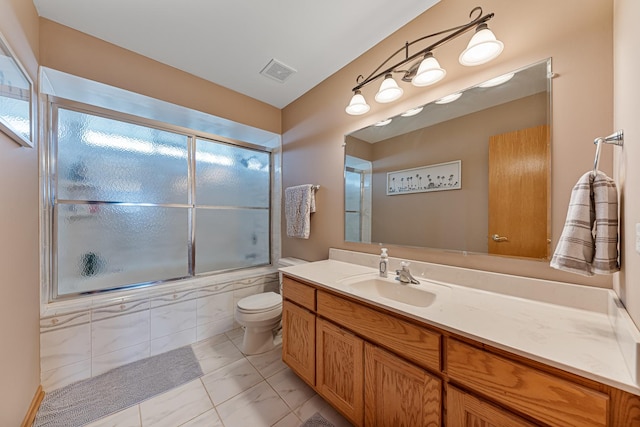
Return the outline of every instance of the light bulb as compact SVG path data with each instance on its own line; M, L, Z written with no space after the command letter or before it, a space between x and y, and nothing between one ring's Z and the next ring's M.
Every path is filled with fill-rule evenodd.
M504 47L503 43L496 39L495 35L488 28L486 23L478 25L476 32L470 41L467 47L461 54L458 61L463 65L468 66L473 66L483 64L497 57L502 51Z
M387 103L392 102L396 100L401 97L403 93L403 89L399 87L395 81L392 77L391 74L387 74L381 85L379 90L375 96L375 100L380 103Z
M461 97L462 93L463 92L458 92L446 96L439 99L434 102L437 104L446 104L454 101Z
M432 56L431 52L428 52L420 64L415 76L411 81L412 85L419 87L427 86L435 83L441 80L446 75L446 71L440 67L439 62Z
M361 93L360 90L356 90L349 104L345 109L346 112L351 115L361 115L366 113L370 110L370 106L367 104L365 99Z
M504 83L508 81L514 77L515 73L508 73L491 79L484 82L478 85L480 87L485 88L497 86Z
M416 108L415 108L408 110L401 114L402 117L410 117L419 114L423 109L423 107L418 107Z
M390 118L383 120L376 123L374 125L378 127L385 126L391 123L392 121L392 119Z

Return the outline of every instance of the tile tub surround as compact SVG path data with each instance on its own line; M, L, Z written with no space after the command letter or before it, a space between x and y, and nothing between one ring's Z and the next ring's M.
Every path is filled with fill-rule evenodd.
M274 268L264 269L257 274L240 276L234 279L216 276L200 279L188 285L174 285L120 292L116 295L101 295L80 300L48 304L40 321L41 382L45 391L50 391L76 381L100 374L112 368L215 336L238 327L234 317L235 303L244 296L267 291L279 291L278 276Z
M602 289L439 265L415 261L411 262L411 273L422 282L424 287L446 285L451 290L440 295L430 307L415 307L382 298L367 296L339 281L356 276L376 275L379 256L331 249L329 260L282 268L287 274L342 294L357 298L445 330L542 363L639 395L640 391L636 377L635 360L640 336L612 290ZM400 266L400 259L389 258L391 272Z

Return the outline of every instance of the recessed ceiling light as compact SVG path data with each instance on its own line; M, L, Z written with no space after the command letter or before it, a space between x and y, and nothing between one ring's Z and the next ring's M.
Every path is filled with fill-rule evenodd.
M454 93L441 98L435 101L436 104L446 104L454 101L461 97L462 93L463 92L457 92L459 93Z

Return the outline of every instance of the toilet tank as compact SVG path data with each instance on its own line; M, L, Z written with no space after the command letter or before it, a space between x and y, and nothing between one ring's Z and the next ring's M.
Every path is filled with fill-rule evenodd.
M279 258L278 263L277 268L292 266L309 262L307 261L292 257L286 257L284 258ZM282 280L283 276L282 272L279 272L279 288L281 294L282 292Z

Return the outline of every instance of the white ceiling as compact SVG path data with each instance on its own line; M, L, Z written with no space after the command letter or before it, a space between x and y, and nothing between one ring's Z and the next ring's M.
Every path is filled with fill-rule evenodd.
M435 0L326 0L320 1L296 0L33 0L40 16L91 35L277 107L283 108L439 1ZM259 74L272 58L298 71L282 83Z

